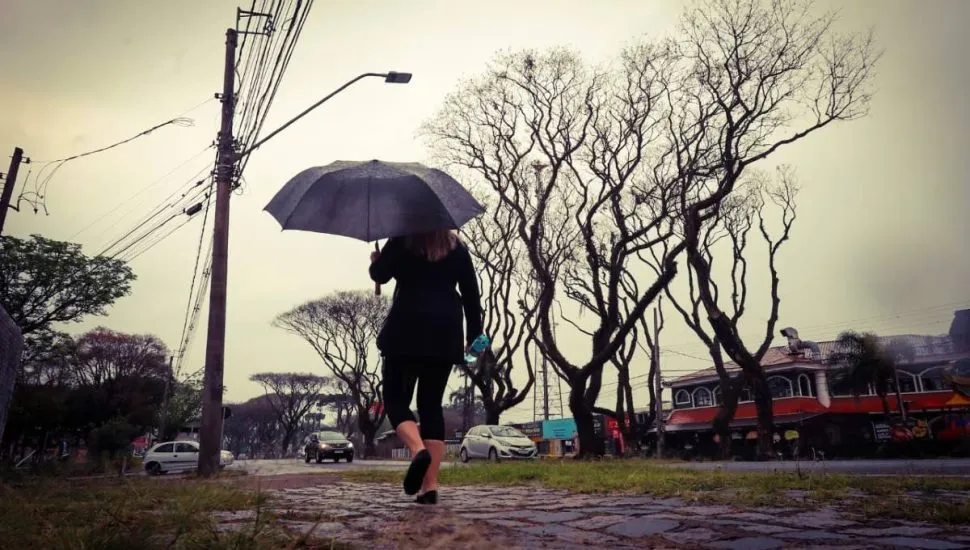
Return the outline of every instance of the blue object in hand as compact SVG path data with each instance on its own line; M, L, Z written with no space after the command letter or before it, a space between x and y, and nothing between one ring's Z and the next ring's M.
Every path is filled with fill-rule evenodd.
M477 337L472 343L468 351L465 356L466 363L475 363L488 347L490 343L489 338L483 334Z

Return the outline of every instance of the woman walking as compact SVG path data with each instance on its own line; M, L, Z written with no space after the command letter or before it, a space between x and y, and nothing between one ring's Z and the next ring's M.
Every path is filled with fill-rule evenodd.
M370 277L380 285L396 279L393 303L377 342L383 356L383 402L391 423L413 457L404 479L404 490L407 495L419 494L415 502L423 504L437 504L438 473L445 449L445 431L442 403L452 366L463 362L468 345L482 333L482 314L478 284L470 253L451 230L441 231L390 239L382 251L371 253ZM416 387L420 430L409 407ZM463 311L466 330L462 331Z

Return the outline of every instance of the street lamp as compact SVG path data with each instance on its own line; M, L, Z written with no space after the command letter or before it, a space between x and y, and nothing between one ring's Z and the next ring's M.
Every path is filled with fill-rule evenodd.
M302 112L257 142L248 149L235 155L234 161L238 161L253 152L263 144L318 107L356 82L368 77L379 77L384 78L385 83L398 84L406 84L410 82L412 77L412 73L390 71L386 73L364 73L349 81L318 101Z

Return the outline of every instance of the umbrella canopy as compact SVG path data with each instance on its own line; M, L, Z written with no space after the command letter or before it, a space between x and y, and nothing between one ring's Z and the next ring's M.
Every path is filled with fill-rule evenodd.
M470 220L484 212L483 206L460 184L445 172L416 163L398 163L373 160L360 162L338 161L328 165L306 169L287 182L264 209L278 221L284 230L299 230L346 236L369 242L375 240L445 229L457 229Z

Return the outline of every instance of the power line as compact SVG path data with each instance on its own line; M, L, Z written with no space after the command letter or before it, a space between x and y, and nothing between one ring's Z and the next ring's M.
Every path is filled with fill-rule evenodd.
M142 195L150 189L167 180L167 178L182 168L186 166L214 147L214 145L210 144L194 155L137 191L126 199L120 202L97 218L73 234L68 240L72 240L101 221L117 211L123 206L138 197ZM127 210L126 214L132 210Z
M184 127L192 126L195 122L184 115L204 105L214 98L209 98L175 117L141 131L132 136L106 146L76 154L67 157L46 161L32 161L43 165L34 177L32 191L27 191L26 179L25 185L18 198L18 207L21 201L25 201L32 205L35 211L42 208L47 214L46 198L48 186L58 171L68 162L116 148L135 140L149 135L159 129L170 125Z
M192 278L190 284L186 309L179 349L177 354L178 362L178 370L180 370L185 352L189 344L194 333L190 333L190 325L194 330L195 322L194 316L196 316L201 309L201 304L193 308L193 304L199 302L204 292L204 286L199 286L198 296L193 296L197 279L200 261L202 257L202 250L207 226L207 222L210 209L211 201L207 201L199 237L196 256L192 272ZM211 267L211 253L207 261L206 267L203 271ZM209 185L209 195L211 195L212 184ZM210 240L210 250L212 245Z

